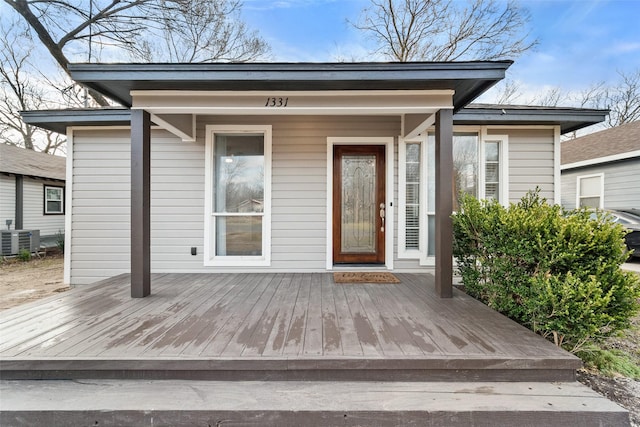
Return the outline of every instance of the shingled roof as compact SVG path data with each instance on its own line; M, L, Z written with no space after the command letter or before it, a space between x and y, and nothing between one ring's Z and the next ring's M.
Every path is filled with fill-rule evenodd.
M640 150L640 121L636 121L574 139L566 141L561 144L561 164L564 165L613 156Z
M66 158L29 150L22 148L0 143L0 173L4 173L60 180L64 181L66 177Z

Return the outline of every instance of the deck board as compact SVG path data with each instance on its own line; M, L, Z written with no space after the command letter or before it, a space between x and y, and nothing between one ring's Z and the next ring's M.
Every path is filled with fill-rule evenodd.
M259 366L278 371L315 369L322 365L330 377L341 377L340 370L373 369L386 379L388 369L397 369L406 379L412 376L411 370L418 370L425 376L435 368L463 372L474 368L493 369L496 378L510 378L507 370L515 366L528 372L529 378L536 376L535 370L572 369L580 364L577 359L457 290L451 299L438 299L433 288L433 276L428 274L399 274L400 284L335 284L330 273L226 274L153 274L152 279L152 296L140 299L130 298L128 275L120 276L93 286L79 287L67 293L0 313L0 370L27 371L44 366L60 369L95 369L103 364L116 371L132 366L164 373L174 363L182 363L179 369L194 372L204 368L227 370L250 369Z

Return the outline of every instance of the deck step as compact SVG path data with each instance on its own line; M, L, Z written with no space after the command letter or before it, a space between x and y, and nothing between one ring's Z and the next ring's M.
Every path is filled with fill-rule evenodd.
M4 380L0 382L0 424L4 426L32 426L37 425L58 426L93 425L102 427L116 425L157 426L202 425L207 426L246 425L310 426L319 425L362 426L403 426L410 425L433 426L574 426L629 425L628 412L587 387L575 382L544 383L540 382L356 382L248 381L118 380L86 380L20 381Z
M575 381L575 370L581 366L579 358L562 356L557 358L517 357L512 358L494 357L411 357L361 358L301 357L291 358L277 357L273 358L267 357L209 358L135 359L27 358L14 357L0 359L0 378L10 380L120 379L125 380L147 379L162 380L256 381L447 381L451 382L484 381Z

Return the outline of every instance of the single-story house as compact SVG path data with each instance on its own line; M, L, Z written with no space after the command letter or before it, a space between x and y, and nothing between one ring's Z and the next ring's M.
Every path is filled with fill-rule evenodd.
M566 208L571 209L584 206L605 209L640 209L640 121L636 121L563 142L561 148L562 204Z
M607 112L603 110L482 105L469 104L504 77L510 61L434 63L104 64L75 64L69 67L73 79L123 104L122 108L24 112L25 122L68 135L66 283L84 284L131 271L132 296L142 297L150 293L150 272L319 272L360 269L406 272L435 270L436 286L441 297L452 295L451 214L456 207L455 195L462 191L509 204L537 186L548 200L560 203L560 135L603 121Z
M0 227L3 231L16 230L38 230L40 241L35 246L55 246L58 239L63 238L65 227L65 196L66 158L33 151L5 144L0 144ZM3 237L2 255L8 255L12 253L11 246L11 233L4 232Z

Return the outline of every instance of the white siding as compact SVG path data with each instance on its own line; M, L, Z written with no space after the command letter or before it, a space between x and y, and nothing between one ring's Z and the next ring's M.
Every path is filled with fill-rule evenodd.
M508 135L509 153L509 202L517 202L529 191L539 187L541 196L553 203L554 197L554 129L510 129L506 129L488 129L488 134Z
M640 208L640 159L631 159L631 160L562 171L562 199L561 204L566 208L571 209L576 208L576 203L577 177L602 173L604 174L604 207L612 209L619 208Z
M11 229L15 228L15 176L0 175L0 228L6 229L6 220L12 220L12 224Z
M74 130L73 151L73 184L71 246L71 284L85 284L130 271L129 257L130 251L130 132L126 130L103 130L89 131Z
M40 236L54 236L60 233L64 233L65 224L64 215L44 215L44 186L47 185L59 187L64 187L64 184L56 181L37 180L25 177L23 183L23 228L40 230Z

